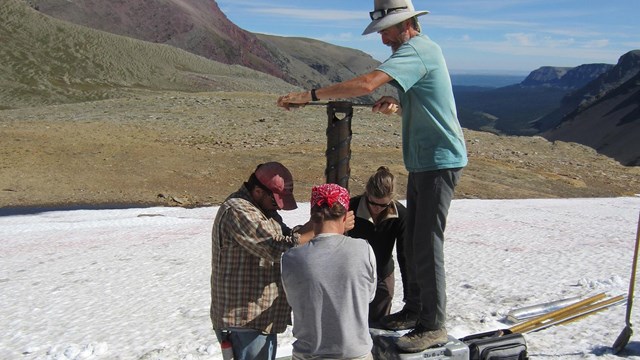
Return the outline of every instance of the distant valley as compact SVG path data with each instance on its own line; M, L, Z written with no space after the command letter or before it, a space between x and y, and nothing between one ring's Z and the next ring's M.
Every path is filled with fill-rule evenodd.
M463 73L459 74L452 71L450 75L453 86L462 87L471 87L490 88L488 89L503 87L521 83L526 77L526 75L510 75L488 74L467 74Z
M500 134L525 136L540 135L552 140L572 141L590 146L628 166L640 165L640 112L640 50L635 50L621 56L617 64L587 64L572 68L543 67L532 72L518 84L496 88L472 86L454 86L459 118L463 127Z

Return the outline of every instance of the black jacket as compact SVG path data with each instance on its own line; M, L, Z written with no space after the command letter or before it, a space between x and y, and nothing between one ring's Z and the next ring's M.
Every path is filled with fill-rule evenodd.
M394 206L387 209L386 217L375 226L372 220L364 196L358 196L351 199L349 207L355 214L355 224L353 229L348 232L350 237L366 239L373 249L376 258L378 279L381 280L385 278L394 271L394 263L392 255L394 246L397 243L397 254L402 273L404 265L404 238L406 211L406 207L397 201L394 201Z

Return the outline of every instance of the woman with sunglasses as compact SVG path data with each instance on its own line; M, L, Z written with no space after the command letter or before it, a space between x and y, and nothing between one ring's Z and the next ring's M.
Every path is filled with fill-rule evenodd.
M405 225L406 208L395 199L395 181L394 176L387 167L381 166L368 180L364 194L351 198L350 207L355 213L355 224L353 229L349 231L348 236L356 238L362 238L368 240L375 254L377 266L377 285L375 297L369 306L369 326L378 326L381 319L390 313L394 294L395 278L393 255L394 245L397 249L398 261L403 282L403 289L405 289L405 264L403 248Z

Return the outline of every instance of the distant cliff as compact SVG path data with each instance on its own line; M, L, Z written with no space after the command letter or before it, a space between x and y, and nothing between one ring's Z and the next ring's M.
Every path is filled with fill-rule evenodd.
M602 74L610 70L614 66L609 64L585 64L573 68L544 66L534 71L519 85L526 86L543 86L560 88L565 89L579 89L597 78Z
M580 90L569 95L563 99L563 109L569 110L552 129L549 129L542 135L550 140L559 140L576 142L595 148L599 152L614 158L625 165L640 166L640 50L634 50L622 56L617 65Z

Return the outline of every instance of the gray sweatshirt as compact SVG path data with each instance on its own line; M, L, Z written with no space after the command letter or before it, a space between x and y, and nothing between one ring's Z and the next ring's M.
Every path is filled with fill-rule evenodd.
M352 238L338 234L320 234L304 245L287 250L282 257L281 266L283 285L289 303L293 310L293 334L296 339L293 345L293 351L301 355L310 355L334 358L352 358L365 355L372 350L372 341L368 327L368 305L375 295L376 285L376 266L374 253L366 240Z

